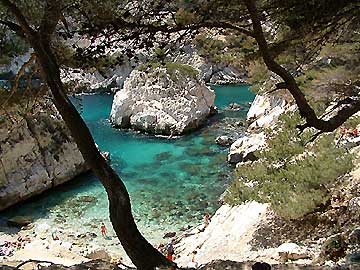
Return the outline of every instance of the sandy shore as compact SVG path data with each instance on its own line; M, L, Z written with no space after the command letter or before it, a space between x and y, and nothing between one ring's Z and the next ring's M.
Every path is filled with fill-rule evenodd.
M265 222L268 211L268 205L252 202L244 205L232 207L223 204L211 219L211 223L204 229L203 224L176 235L174 261L180 266L187 267L191 262L193 255L193 251L197 251L195 260L199 265L208 263L214 260L229 260L241 262L248 261L265 261L276 265L280 261L279 250L275 248L267 249L255 249L250 244L254 233L260 224ZM131 261L126 255L117 238L108 223L108 238L102 237L100 231L77 234L72 231L57 230L56 234L60 240L52 240L53 228L44 221L38 220L29 227L19 230L8 227L0 228L0 244L6 241L16 242L19 236L29 238L30 242L25 241L23 247L18 249L12 248L13 252L12 256L0 256L0 264L12 264L16 262L30 260L41 260L66 265L71 265L95 259L103 259L111 261L118 261L121 257L124 264L131 265ZM305 264L311 263L311 259L297 261L298 263ZM163 244L168 240L163 239Z

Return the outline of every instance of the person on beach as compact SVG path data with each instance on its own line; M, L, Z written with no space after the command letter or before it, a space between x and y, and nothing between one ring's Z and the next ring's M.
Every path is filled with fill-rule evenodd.
M174 249L173 245L174 239L172 239L167 243L166 248L166 256L171 262L173 259Z
M56 230L52 232L51 235L53 240L56 241L54 240L59 240L59 237L57 235Z
M165 245L162 243L160 243L157 248L163 255L165 252L164 253Z
M102 221L101 226L101 228L100 226L102 236L105 238L107 237L107 230L105 225Z
M188 268L196 268L198 267L198 263L196 262L195 257L197 253L197 252L195 249L192 253L192 257L191 261L188 265Z
M204 222L205 228L209 225L210 221L210 215L207 211L205 215Z

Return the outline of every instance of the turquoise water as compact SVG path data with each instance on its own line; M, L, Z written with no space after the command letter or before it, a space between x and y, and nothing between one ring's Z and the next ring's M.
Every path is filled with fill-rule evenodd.
M245 118L249 103L255 96L249 91L247 86L214 86L219 114L211 118L200 130L180 138L168 140L130 131L118 130L111 127L108 118L113 97L112 95L82 95L72 99L89 127L101 151L109 151L111 156L111 164L124 181L131 198L134 215L140 229L146 237L156 244L164 233L170 231L177 231L185 225L193 225L202 222L205 212L214 213L218 206L217 200L232 177L232 168L226 164L227 148L217 146L214 141L217 136L225 134L241 137L241 129L233 123ZM15 206L1 215L5 218L16 215L31 215L34 219L56 226L62 230L76 234L91 231L98 231L99 224L103 219L107 225L111 227L108 217L108 203L106 194L101 184L93 174L89 173L77 178L73 181L55 189L20 206ZM243 105L242 109L235 111L226 109L227 104L234 102Z
M252 102L254 98L255 97L253 92L249 91L249 86L247 85L214 85L210 87L216 92L216 94L215 105L219 108L223 108L230 104L230 103L234 103L243 104L248 102Z

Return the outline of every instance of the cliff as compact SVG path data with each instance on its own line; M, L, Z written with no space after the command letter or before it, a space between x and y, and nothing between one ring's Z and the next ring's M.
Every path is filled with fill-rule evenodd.
M14 204L27 199L42 192L65 182L86 171L87 169L81 154L77 148L62 120L52 104L47 106L43 106L34 114L23 116L17 116L15 107L7 111L7 117L2 117L0 124L0 211Z

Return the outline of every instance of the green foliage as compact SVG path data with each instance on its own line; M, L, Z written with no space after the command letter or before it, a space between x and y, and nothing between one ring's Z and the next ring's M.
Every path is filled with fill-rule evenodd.
M199 55L205 58L207 61L218 64L229 65L240 68L243 68L244 63L248 60L244 59L250 54L252 54L255 50L255 45L253 41L247 37L236 35L230 33L224 36L220 36L220 35L212 37L208 35L202 34L197 35L193 41L198 50Z
M248 69L249 81L251 84L251 89L254 93L258 94L262 94L267 90L268 90L265 86L264 88L264 83L269 79L270 75L270 73L265 64L261 61L254 61L249 64Z
M176 62L167 62L163 63L157 62L148 62L148 63L140 65L136 68L140 71L148 71L150 72L160 67L166 68L167 72L170 76L170 77L173 81L177 81L178 79L176 73L178 72L183 76L196 79L198 75L198 70L197 70L191 66L183 64Z
M237 168L237 175L239 179L233 182L225 199L227 203L237 204L250 200L256 200L260 202L270 202L274 210L284 218L295 219L305 215L313 211L318 207L326 202L329 198L328 188L337 182L340 177L349 172L352 168L352 155L348 153L345 149L336 146L334 140L334 134L323 135L311 143L309 141L313 135L313 131L304 131L302 135L297 135L296 125L301 117L297 114L290 116L285 115L281 117L281 123L267 140L268 148L255 154L261 159L251 163L245 163Z

